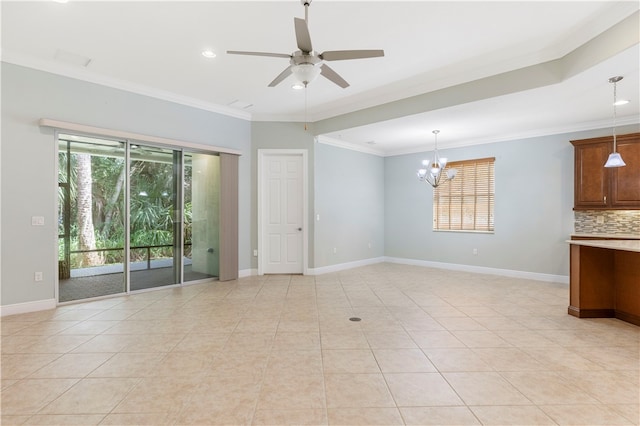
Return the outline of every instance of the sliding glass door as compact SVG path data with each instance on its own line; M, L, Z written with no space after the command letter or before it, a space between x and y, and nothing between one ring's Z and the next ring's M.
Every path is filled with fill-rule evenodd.
M126 169L124 142L62 134L58 138L59 165L58 182L59 302L64 302L126 292L124 268L125 208L124 204Z
M59 134L59 301L63 302L180 284L184 282L219 277L219 263L220 157L209 153L188 152L183 150L128 141L116 141L73 135Z
M129 194L130 216L129 256L130 262L130 287L132 291L180 283L181 249L180 241L182 216L181 211L181 187L180 183L181 167L181 152L172 149L133 144L130 147L130 190Z
M197 153L185 153L184 173L184 281L190 281L219 276L219 255L220 249L219 234L220 175L220 157L216 155Z

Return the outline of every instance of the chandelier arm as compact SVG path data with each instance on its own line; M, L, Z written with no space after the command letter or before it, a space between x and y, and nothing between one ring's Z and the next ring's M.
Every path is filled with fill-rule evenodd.
M439 173L438 175L433 177L433 181L432 185L434 188L440 185L440 180L441 174Z

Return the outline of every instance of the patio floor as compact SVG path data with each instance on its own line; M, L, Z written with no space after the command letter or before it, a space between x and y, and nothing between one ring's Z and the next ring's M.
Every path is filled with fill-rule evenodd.
M125 292L124 273L109 273L107 274L72 277L68 279L61 279L59 282L59 302L65 302L90 298L121 293ZM170 267L159 267L150 269L131 271L131 291L134 291L175 284L173 277L173 269ZM184 282L199 280L210 278L217 278L206 274L192 271L191 265L185 265L184 272Z

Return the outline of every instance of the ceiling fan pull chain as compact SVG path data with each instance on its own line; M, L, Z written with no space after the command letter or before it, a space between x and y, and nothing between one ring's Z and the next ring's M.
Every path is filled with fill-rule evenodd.
M304 88L305 96L304 115L304 130L306 131L308 130L307 125L307 100L308 94L307 96L308 91L306 83Z

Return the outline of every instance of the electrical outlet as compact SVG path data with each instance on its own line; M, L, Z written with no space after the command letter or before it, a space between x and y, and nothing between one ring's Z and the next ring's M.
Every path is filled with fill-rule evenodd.
M32 226L44 226L44 217L42 216L32 216L31 221Z
M475 248L473 250L473 255L478 255L478 250L479 249Z
M333 253L336 254L337 252L337 248L334 247L333 249Z
M599 224L604 224L604 216L600 215L599 215L597 216L596 217L596 223Z
M38 282L43 281L43 273L41 272L34 272L34 281Z

